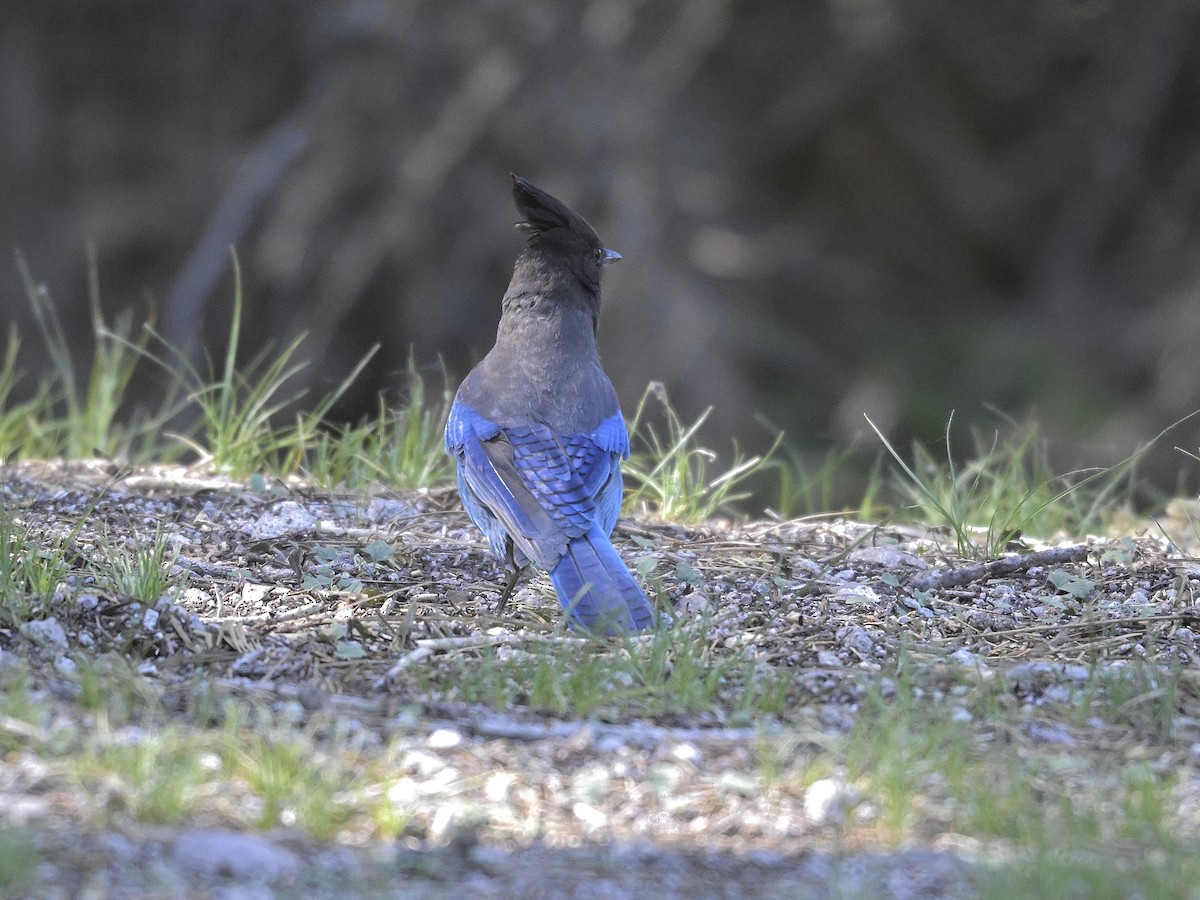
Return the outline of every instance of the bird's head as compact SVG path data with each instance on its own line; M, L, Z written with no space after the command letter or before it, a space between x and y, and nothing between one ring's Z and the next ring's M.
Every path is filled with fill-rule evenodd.
M622 258L620 254L604 247L594 228L583 218L557 199L520 176L513 174L513 194L516 205L526 219L515 226L526 233L529 246L542 253L559 259L570 267L584 286L598 293L601 267Z

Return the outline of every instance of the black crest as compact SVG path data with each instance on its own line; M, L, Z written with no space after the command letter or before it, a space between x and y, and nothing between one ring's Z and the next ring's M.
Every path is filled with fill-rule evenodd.
M520 176L513 174L513 196L517 207L525 217L525 221L517 223L517 227L532 237L539 234L544 234L563 228L594 246L600 246L601 242L596 232L586 220L557 199Z

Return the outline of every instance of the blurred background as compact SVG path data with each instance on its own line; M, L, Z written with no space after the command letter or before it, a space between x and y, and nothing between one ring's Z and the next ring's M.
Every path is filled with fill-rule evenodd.
M1200 1L1006 0L984 4L929 0L480 0L103 0L6 0L0 15L0 303L30 345L37 335L12 252L53 295L74 345L89 349L88 246L93 248L104 309L150 315L174 344L219 353L228 332L233 292L228 247L236 247L244 277L246 345L256 348L306 333L302 379L318 394L333 388L375 341L384 347L337 409L348 420L374 410L379 392L402 399L407 354L429 373L442 361L456 380L489 348L513 260L521 247L507 173L520 172L579 210L626 260L607 272L600 347L628 413L650 380L662 380L686 420L713 406L709 443L764 448L777 427L809 458L856 442L870 458L879 450L864 413L901 446L913 437L936 444L948 420L997 427L1000 412L1040 422L1062 467L1112 464L1200 403ZM1189 421L1160 445L1143 469L1169 491L1200 442L1200 426Z

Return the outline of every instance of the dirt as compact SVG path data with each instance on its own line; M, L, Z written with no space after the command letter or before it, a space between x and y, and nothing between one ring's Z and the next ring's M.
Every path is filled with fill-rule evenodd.
M54 594L35 599L26 624L0 627L0 666L27 665L34 695L54 699L55 714L45 722L0 721L0 806L40 859L29 896L599 896L973 896L977 849L950 834L928 834L913 846L855 846L839 839L846 816L870 817L845 784L830 779L828 803L792 770L765 786L760 773L763 745L816 750L852 728L863 693L884 683L899 654L1005 681L1017 702L1032 707L1080 685L1097 666L1172 665L1196 686L1199 569L1173 542L1151 534L1014 548L1000 570L959 558L937 529L861 524L834 517L803 521L717 522L695 527L641 520L622 521L615 538L621 552L661 594L678 629L704 643L710 660L739 656L786 682L786 702L779 714L740 714L734 687L695 711L599 705L585 720L562 718L521 699L502 707L462 697L446 674L461 662L584 643L563 629L547 582L535 578L496 616L500 572L448 489L345 497L295 483L241 482L179 468L132 470L100 462L14 464L0 474L5 513L47 546L67 545L69 566ZM36 748L54 741L57 717L78 717L79 663L115 655L130 661L146 689L145 720L191 722L200 694L251 699L299 728L335 721L349 729L362 752L395 760L410 822L394 842L348 832L323 842L293 828L251 832L215 817L174 827L139 823L44 763ZM174 586L152 603L121 594L95 574L103 560L147 552L158 536L170 550ZM1126 746L1144 737L1113 722L1069 729L1053 722L1025 738L1089 748ZM1181 767L1200 768L1200 725L1188 694L1176 728L1153 748ZM211 846L198 862L187 849Z

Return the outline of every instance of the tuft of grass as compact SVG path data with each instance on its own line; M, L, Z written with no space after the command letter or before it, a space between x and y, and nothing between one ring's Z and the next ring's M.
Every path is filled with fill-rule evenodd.
M337 727L319 749L314 726L296 730L260 710L257 718L264 719L251 727L238 713L229 715L223 728L219 754L221 775L224 780L243 785L249 801L243 803L242 814L252 818L258 828L297 827L318 840L329 840L355 812L349 805L352 774L359 761L345 746L344 731Z
M0 823L0 892L7 896L19 896L24 893L22 889L31 885L34 874L40 855L35 844L30 841L24 830Z
M195 811L200 796L209 780L211 766L206 764L211 757L211 738L184 728L160 725L153 728L128 728L114 734L102 732L97 736L93 770L80 758L81 777L107 781L111 804L124 811L137 821L154 824L172 825L183 821Z
M0 722L10 720L33 725L41 721L46 713L48 704L43 696L34 694L29 673L24 664L10 664L0 668ZM2 727L0 731L0 753L6 753L21 746L22 740L20 735L13 735L10 728Z
M66 540L55 539L48 542L33 534L6 508L0 508L0 622L17 628L32 617L41 600L52 596L68 572L67 550L77 531Z
M1092 664L1086 684L1076 699L1073 721L1080 724L1094 718L1140 735L1157 743L1168 743L1174 736L1182 699L1194 704L1198 687L1194 680L1185 679L1178 664L1163 666L1143 661L1135 661L1128 665L1117 666Z
M981 896L989 899L1019 896L1113 898L1190 896L1200 874L1200 868L1188 830L1181 828L1173 774L1155 772L1144 762L1127 763L1112 777L1107 777L1103 794L1095 793L1095 785L1083 796L1073 791L1074 783L1083 781L1074 773L1088 770L1087 762L1080 759L1075 767L1038 765L1034 772L1017 769L1007 790L1034 795L1010 811L1023 822L1014 831L1021 841L1006 861L983 868L977 878ZM1039 801L1047 812L1033 817Z
M410 354L407 366L408 395L403 405L390 409L381 396L377 414L356 425L347 425L319 431L307 447L306 468L308 476L327 489L342 488L352 489L381 484L403 489L420 488L451 482L454 477L453 461L444 453L443 429L454 396L449 380L443 370L441 393L432 398L425 379Z
M179 579L169 574L178 554L167 538L167 534L160 528L156 529L149 544L141 547L116 546L105 548L96 563L96 570L102 581L110 586L117 593L134 598L143 604L152 605L177 585Z
M334 390L324 397L310 411L298 413L290 427L275 424L280 413L305 395L303 390L287 393L289 383L306 365L292 361L304 338L302 334L277 353L270 345L263 348L241 369L236 365L240 347L243 294L240 266L233 256L234 287L233 312L224 357L219 366L210 359L205 374L198 371L182 350L174 347L146 326L163 347L162 355L141 351L168 372L179 372L188 391L187 402L200 410L200 433L198 438L179 437L186 445L218 470L241 476L264 471L285 475L300 470L307 446L321 428L329 412L378 350L378 345L372 348Z
M944 434L944 460L917 443L910 464L874 424L867 419L899 470L896 488L921 523L945 526L953 533L959 554L969 558L991 558L999 555L1029 532L1047 537L1065 529L1079 534L1100 528L1121 497L1131 492L1137 462L1168 429L1126 459L1109 468L1056 474L1050 466L1047 445L1035 425L1014 426L1006 435L996 432L986 438L980 431L973 432L974 455L964 462L957 462L952 443L953 415L949 417Z
M1176 792L1181 774L1173 767L1143 760L1136 754L1100 765L1091 751L1038 743L1022 737L1021 718L1042 715L1013 706L1002 685L982 681L951 684L909 662L865 694L852 731L807 762L802 771L840 772L855 787L856 808L841 826L856 844L865 838L899 847L938 834L964 835L985 850L972 876L982 897L1182 896L1180 886L1196 884L1200 866L1193 849L1194 831L1179 811ZM975 725L969 716L951 715L950 705L992 709L995 714ZM789 761L770 758L775 770Z
M112 479L85 507L70 529L65 534L50 536L36 534L18 519L13 509L0 504L0 623L18 627L33 617L39 607L49 603L62 588L75 556L75 542L99 500L112 484Z
M670 404L665 388L660 382L652 382L641 397L629 426L633 452L623 469L630 486L625 495L625 509L650 508L662 519L684 522L699 522L711 518L720 511L729 511L734 504L751 496L744 488L746 481L763 470L784 438L781 433L767 452L761 455L745 457L734 442L730 467L714 477L709 472L718 455L699 444L697 434L712 411L709 407L691 424L685 423ZM665 420L665 430L662 434L650 420L647 408L651 400L656 401Z
M784 712L791 682L783 675L756 665L752 659L719 653L709 640L706 624L697 629L661 628L649 636L614 643L601 639L571 638L532 639L519 646L497 646L447 657L442 666L408 671L417 694L486 705L501 711L523 705L552 715L622 721L635 717L649 717L708 712L715 707L727 708L731 722L746 723Z
M306 394L288 387L305 364L296 360L303 335L280 350L265 346L240 366L243 297L241 271L234 257L234 306L224 356L197 369L184 351L169 344L148 321L136 333L129 312L109 323L101 312L94 260L90 269L89 296L94 346L90 371L78 373L58 312L47 289L35 281L19 255L18 267L51 367L26 400L15 400L22 379L20 335L11 327L0 363L0 459L118 457L142 463L170 462L189 451L218 470L237 475L267 473L282 476L305 472L324 487L360 487L373 482L402 488L423 487L451 480L453 472L442 446L442 429L453 393L443 372L441 392L431 392L411 357L408 364L409 392L405 405L389 410L381 398L379 413L357 425L330 425L329 413L380 348L374 346L336 387L308 409L283 422L285 412ZM166 376L161 404L149 413L129 396L133 375L142 361L157 366ZM180 434L166 431L167 425L194 412L196 420Z
M158 409L149 412L129 401L128 388L149 336L133 340L132 314L122 314L110 325L102 314L94 254L89 255L88 299L93 341L91 364L86 376L78 372L57 309L47 288L35 282L22 255L17 254L17 268L42 338L45 357L51 362L51 373L39 383L30 400L11 406L7 403L20 376L16 367L21 345L15 331L10 331L4 362L0 366L0 458L22 456L82 458L96 456L163 460L170 456L157 443L164 423L174 414L178 382L170 380Z
M923 798L941 785L936 782L964 783L971 739L967 727L948 716L930 717L927 703L920 702L919 690L902 680L887 697L877 684L867 693L844 749L844 764L848 776L880 810L878 836L886 842L900 841L915 828L921 814Z
M799 451L785 442L782 446L783 458L776 456L765 465L776 477L774 513L785 519L829 513L840 508L846 483L862 481L856 509L851 512L859 521L871 522L880 519L883 485L880 460L876 459L863 476L857 463L857 448L831 449L818 458L815 466Z
M38 437L44 430L39 424L53 404L50 394L50 384L45 381L40 383L33 397L18 403L12 399L15 388L23 376L17 368L21 344L15 325L10 325L8 339L0 366L0 464L12 457L27 457L37 455L54 455L41 453L46 449Z
M81 709L91 714L108 728L117 728L133 722L139 713L155 707L158 697L154 687L138 674L135 660L116 651L108 651L95 656L76 654L77 670L75 685L75 701Z

